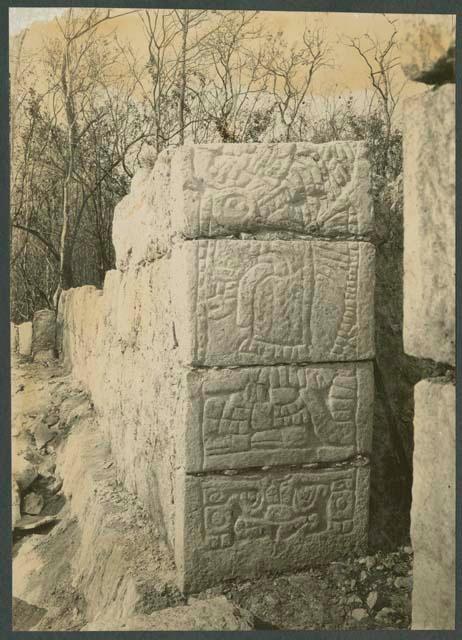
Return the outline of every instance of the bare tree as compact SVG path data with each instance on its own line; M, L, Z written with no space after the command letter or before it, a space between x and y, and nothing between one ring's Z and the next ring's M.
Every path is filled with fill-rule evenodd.
M321 27L311 31L305 28L302 45L296 44L289 48L281 32L268 38L266 50L262 60L262 64L269 74L271 91L284 131L283 137L285 141L291 140L292 132L298 116L312 84L313 79L318 71L329 64L329 49L325 39L325 32Z
M255 123L254 116L257 111L264 108L267 74L261 63L262 55L260 43L263 37L261 26L258 21L258 12L244 11L231 11L219 13L217 25L204 40L201 48L202 70L196 70L196 84L192 89L198 100L205 119L214 125L220 139L224 142L238 142L248 139L249 131Z
M385 39L380 39L367 33L360 37L343 39L344 43L355 51L367 68L373 95L379 106L381 114L386 124L386 141L389 143L392 133L394 115L406 82L400 73L400 59L397 39L398 35L397 20L384 15L384 19L391 29L390 35Z

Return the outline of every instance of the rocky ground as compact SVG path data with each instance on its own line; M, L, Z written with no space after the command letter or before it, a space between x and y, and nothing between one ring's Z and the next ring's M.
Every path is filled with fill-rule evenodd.
M119 483L109 450L101 435L91 401L86 394L55 361L36 363L16 358L13 364L12 382L13 490L13 614L15 630L159 630L332 629L408 629L410 625L412 578L412 549L408 546L278 577L265 576L253 581L233 581L187 598L176 589L173 562L169 548L153 527L142 507Z

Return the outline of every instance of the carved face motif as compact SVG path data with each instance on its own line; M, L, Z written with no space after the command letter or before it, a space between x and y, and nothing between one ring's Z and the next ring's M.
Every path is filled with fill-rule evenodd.
M213 197L213 217L221 224L240 224L247 219L254 216L257 206L255 201L248 194L237 189L222 192Z

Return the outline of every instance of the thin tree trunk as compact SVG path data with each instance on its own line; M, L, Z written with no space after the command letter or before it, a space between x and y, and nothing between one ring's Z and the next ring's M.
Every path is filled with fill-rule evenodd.
M179 132L180 144L184 145L184 134L185 124L184 119L186 88L186 55L187 41L189 17L189 12L187 9L182 12L182 19L181 23L182 29L182 40L181 63L180 91L179 108Z

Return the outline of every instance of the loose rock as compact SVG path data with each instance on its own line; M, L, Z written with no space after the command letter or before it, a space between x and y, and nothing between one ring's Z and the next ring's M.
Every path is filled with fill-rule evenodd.
M369 618L368 613L365 609L361 608L356 608L358 609L353 609L351 613L351 617L358 622L365 619L365 618Z
M378 596L378 595L377 591L372 591L368 594L367 601L367 605L370 610L374 609L375 606L377 602Z
M44 504L44 498L40 495L36 493L32 492L24 496L23 509L24 513L31 515L38 515L42 511Z

